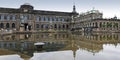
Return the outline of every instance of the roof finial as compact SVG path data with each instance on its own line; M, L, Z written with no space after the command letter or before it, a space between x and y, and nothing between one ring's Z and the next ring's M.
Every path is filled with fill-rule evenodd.
M73 12L76 13L76 11L75 0L73 3Z

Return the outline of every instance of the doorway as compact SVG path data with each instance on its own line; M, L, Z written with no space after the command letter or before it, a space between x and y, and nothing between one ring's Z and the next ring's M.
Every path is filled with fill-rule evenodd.
M27 23L25 23L24 26L25 31L30 31L32 28L32 26Z

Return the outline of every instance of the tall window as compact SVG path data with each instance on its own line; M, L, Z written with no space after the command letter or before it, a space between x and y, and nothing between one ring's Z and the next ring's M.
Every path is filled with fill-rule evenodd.
M1 28L4 28L4 24L2 22L1 24Z
M54 21L56 21L56 17L54 17Z
M1 18L1 20L4 20L4 15L2 13Z
M12 20L12 15L10 15L10 20Z
M12 28L15 28L15 23L12 23Z
M98 23L96 21L95 26L96 27L98 27Z
M49 26L47 23L45 27L47 30Z
M55 23L54 28L57 28L57 24L56 25Z
M7 15L6 16L5 14L4 19L7 20Z
M69 27L69 25L66 25L67 30Z
M49 22L48 21L48 17L45 17L45 21Z
M39 22L39 16L36 16L36 22Z
M64 22L64 18L62 18L62 22Z
M44 27L43 23L41 26L42 30Z
M39 28L39 24L36 24L36 28Z
M1 29L1 25L0 23L0 27Z
M56 18L56 21L58 21L58 18Z
M24 20L28 20L28 16L26 16L28 15L24 16Z
M6 28L9 28L10 26L8 22L6 25Z
M54 18L52 18L53 23L54 22Z
M1 14L0 16L0 21L1 19Z
M7 15L7 20L10 20L10 15Z
M61 29L61 25L59 23L58 28Z
M44 21L44 17L42 15L41 20L42 21Z
M50 22L52 22L52 17L50 17Z
M63 28L64 30L65 26L63 23Z
M58 18L58 22L59 21L62 19Z
M102 23L101 21L99 26L100 26L101 29L102 25Z
M12 20L14 21L16 17L15 15L12 15Z

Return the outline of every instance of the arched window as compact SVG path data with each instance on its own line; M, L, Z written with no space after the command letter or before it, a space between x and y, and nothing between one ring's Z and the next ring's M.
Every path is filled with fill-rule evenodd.
M100 29L102 26L102 22L100 22Z
M15 23L12 23L12 28L15 28Z
M95 27L98 27L97 21L95 24Z
M39 24L36 24L36 28L39 28Z
M6 25L6 28L9 28L10 26L8 22Z
M59 25L58 28L61 29L61 25Z
M2 23L0 24L2 29L3 27L4 29L4 24Z
M43 23L41 26L42 30L44 27Z
M57 28L57 24L56 25L55 23L54 28Z
M63 28L64 30L65 26L63 23Z
M67 30L69 27L67 24L66 26Z

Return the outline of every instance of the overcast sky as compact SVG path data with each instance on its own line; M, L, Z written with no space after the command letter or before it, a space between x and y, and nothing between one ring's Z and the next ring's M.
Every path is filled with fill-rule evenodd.
M77 11L77 12L82 13L80 12L85 12L91 10L92 10L93 7L97 10L101 11L102 13L103 11L104 17L110 18L109 17L111 18L115 16L115 15L120 18L120 0L0 0L0 7L16 8L17 8L21 7L19 6L25 3L29 3L34 6L35 9L42 10L58 11L72 12L70 11L72 11L73 3L75 2L76 7Z

